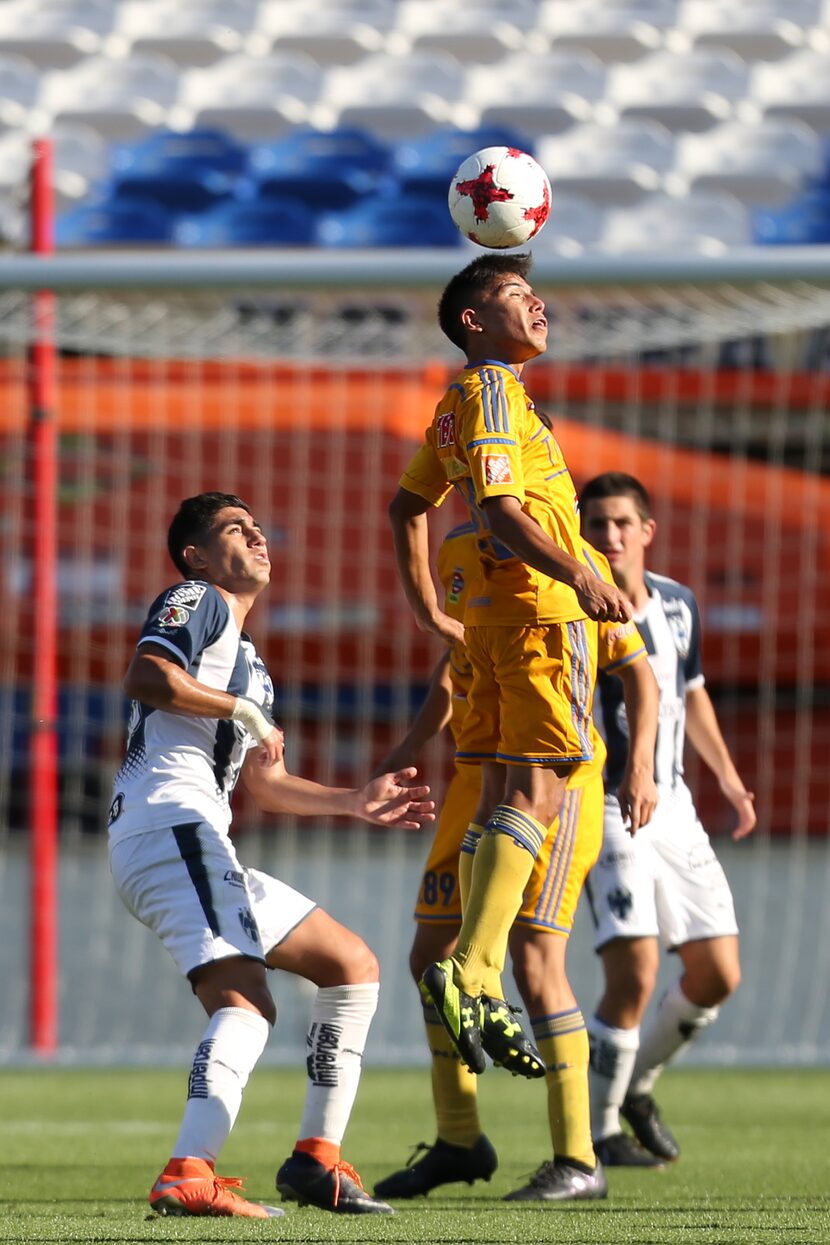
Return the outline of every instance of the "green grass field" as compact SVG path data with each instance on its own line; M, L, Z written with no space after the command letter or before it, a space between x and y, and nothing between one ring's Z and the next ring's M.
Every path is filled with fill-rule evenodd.
M500 1167L490 1184L452 1186L416 1203L400 1203L396 1217L346 1217L293 1207L278 1221L149 1218L145 1194L164 1162L177 1128L185 1081L184 1070L82 1070L14 1068L0 1071L0 1240L8 1242L216 1242L269 1239L291 1242L408 1242L434 1245L569 1242L653 1245L699 1242L711 1245L804 1245L830 1241L830 1069L777 1071L675 1069L661 1081L660 1103L684 1146L681 1162L660 1172L611 1171L609 1200L584 1207L513 1206L500 1200L549 1155L544 1096L538 1085L519 1081L491 1069L480 1081L484 1127L499 1151ZM358 1167L367 1185L402 1164L417 1141L434 1139L426 1070L367 1070L348 1135L345 1156ZM240 1118L219 1167L224 1174L245 1176L251 1197L272 1202L274 1171L292 1147L305 1083L300 1070L260 1069L252 1078Z

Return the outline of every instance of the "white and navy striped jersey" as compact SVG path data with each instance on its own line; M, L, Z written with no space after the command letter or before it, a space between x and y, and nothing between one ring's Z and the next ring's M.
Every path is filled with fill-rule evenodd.
M115 778L109 824L111 841L146 831L202 820L227 829L231 818L230 799L246 753L256 743L242 725L225 719L176 715L132 701L125 760ZM269 717L272 713L274 694L272 682L250 639L239 630L228 604L216 588L206 582L191 580L169 587L152 605L137 644L159 644L194 678L206 686L253 699Z
M682 782L685 724L685 699L687 692L704 685L700 654L700 623L698 606L691 588L648 571L645 576L650 597L643 613L634 618L659 687L660 708L655 760L655 778L658 786L673 787ZM622 779L627 758L628 732L621 680L600 671L594 705L594 719L605 740L608 752L605 775L606 789L614 793Z

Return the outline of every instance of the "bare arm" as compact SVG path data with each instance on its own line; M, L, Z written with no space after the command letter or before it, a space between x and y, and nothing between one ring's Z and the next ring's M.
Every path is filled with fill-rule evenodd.
M598 577L549 538L539 525L524 512L517 497L498 496L486 499L483 504L493 534L527 564L540 572L573 588L580 606L589 618L599 621L629 621L633 615L632 607L621 591Z
M659 689L649 662L644 656L614 672L622 681L629 736L628 756L624 775L617 793L624 819L629 819L629 832L633 835L653 817L658 797L654 776L654 761L659 712Z
M754 805L754 793L748 792L739 776L720 729L713 704L705 687L701 686L686 693L686 736L693 747L717 779L722 793L736 810L738 821L731 837L736 840L743 838L754 830L757 821Z
M282 760L268 770L254 764L249 756L243 765L241 777L245 786L261 810L274 813L290 813L303 816L344 816L362 819L373 824L418 830L423 823L434 821L434 803L428 799L429 786L414 786L410 780L417 776L414 766L374 778L361 789L334 788L288 773Z
M427 512L430 508L428 501L406 489L399 488L389 507L398 572L406 596L420 629L437 635L447 643L463 642L463 625L440 610L429 559Z
M452 708L452 687L450 677L450 654L449 649L440 659L433 673L426 697L417 712L406 734L375 767L373 773L377 775L414 765L421 751L431 739L440 733L450 720Z
M283 737L281 730L267 719L252 701L204 685L187 673L162 645L147 643L141 645L133 657L122 683L123 689L129 697L159 710L178 715L240 721L258 742L257 756L260 766L272 766L282 757Z

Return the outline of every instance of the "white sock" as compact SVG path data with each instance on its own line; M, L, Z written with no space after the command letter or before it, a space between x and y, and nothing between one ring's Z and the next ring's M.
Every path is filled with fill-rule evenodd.
M631 1094L650 1093L663 1067L691 1043L701 1032L715 1021L719 1013L720 1007L704 1008L693 1003L684 995L679 982L675 982L663 995L655 1013L644 1032L632 1075L629 1090Z
M639 1028L621 1029L609 1026L595 1016L587 1023L590 1045L589 1087L592 1136L596 1141L621 1132L620 1109L629 1085L639 1046Z
M356 1095L362 1068L362 1057L370 1025L378 1004L379 986L376 982L321 988L317 991L307 1038L307 1068L309 1081L298 1139L321 1138L340 1146Z
M188 1097L179 1133L171 1158L198 1157L214 1163L235 1122L241 1105L243 1090L266 1044L270 1026L263 1016L249 1009L232 1007L220 1009L213 1014L195 1053L188 1081Z

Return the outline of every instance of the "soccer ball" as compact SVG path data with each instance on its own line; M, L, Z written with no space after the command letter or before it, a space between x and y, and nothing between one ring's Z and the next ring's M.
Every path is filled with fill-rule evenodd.
M448 199L450 214L462 234L479 246L495 249L511 248L523 245L537 234L548 218L551 201L550 183L543 169L532 156L515 148L500 146L493 146L479 150L464 160L451 181Z

